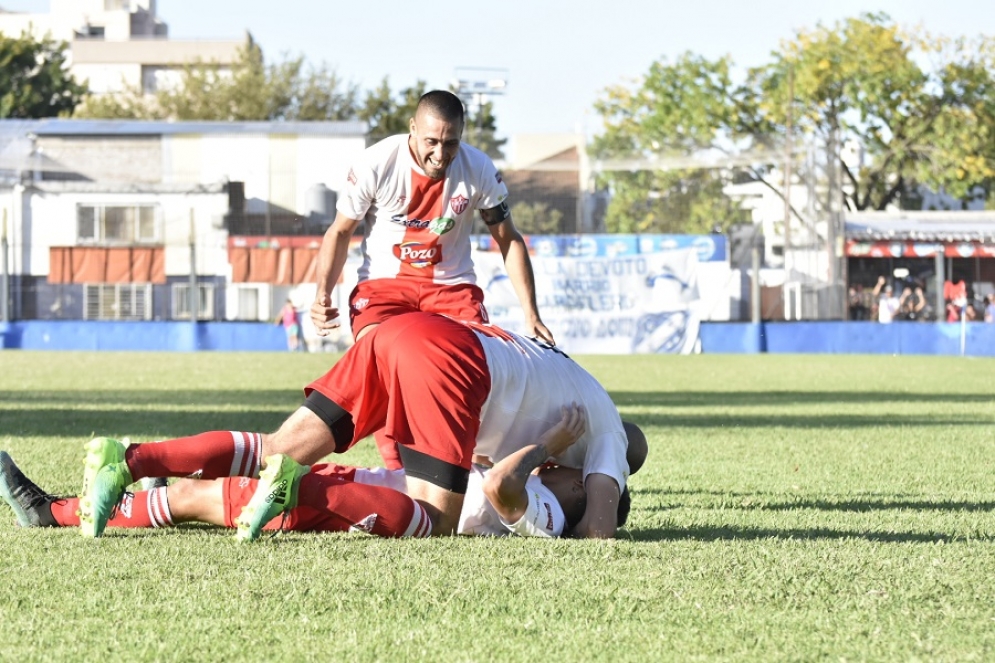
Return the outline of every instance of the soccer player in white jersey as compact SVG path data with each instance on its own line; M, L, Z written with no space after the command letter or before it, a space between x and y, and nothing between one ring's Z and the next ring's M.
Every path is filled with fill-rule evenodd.
M445 314L457 319L487 322L482 290L475 284L470 241L474 215L478 210L503 254L508 273L525 314L526 332L553 344L553 337L540 318L536 302L533 271L524 239L515 227L507 203L508 192L499 172L485 153L460 141L465 119L462 102L451 92L436 90L421 96L408 133L389 137L368 148L350 170L338 201L336 218L324 236L318 258L316 299L310 314L320 335L337 326L338 310L330 306L330 295L344 268L350 240L359 224L366 221L358 286L350 295L351 330L357 339L370 327L399 312L421 310Z
M254 538L273 515L294 502L294 489L306 471L299 465L316 463L332 452L344 452L379 428L399 448L409 496L428 512L435 535L455 533L475 452L495 463L533 442L560 420L562 406L576 402L587 414L586 431L573 446L552 459L558 465L580 469L587 498L584 514L573 531L581 537L610 538L616 534L617 506L628 477L627 449L632 430L623 424L609 395L594 377L555 347L487 325L460 322L435 314L416 312L390 317L354 344L326 374L305 387L305 403L273 434L215 431L177 440L128 446L100 437L89 444L80 506L84 533L98 537L128 484L145 477L198 476L206 479L230 476L261 477L257 498L241 513L248 537ZM281 457L277 466L268 461L271 455Z
M546 458L558 455L582 436L586 425L583 410L574 404L564 408L561 420L533 444L528 445L491 467L473 465L461 514L457 534L490 536L515 535L548 538L566 535L584 513L586 498L580 470L545 465ZM404 514L390 513L398 498L380 490L373 493L380 499L372 502L357 498L356 484L376 486L404 493L406 489L404 471L381 468L358 468L329 464L315 465L307 476L312 485L299 490L298 505L265 525L264 530L344 532L357 531L388 537L409 536L428 533ZM160 528L193 521L235 528L237 518L254 494L258 480L239 477L211 480L181 479L170 486L126 494L121 506L108 521L107 527L132 528ZM26 477L6 452L0 451L0 495L10 504L21 527L70 527L79 525L79 499L48 494ZM645 440L630 446L626 459L633 475L645 459ZM626 491L618 507L619 527L628 517L629 503ZM383 501L384 494L395 499Z
M476 282L471 255L470 237L474 215L478 210L504 257L505 266L524 313L526 334L554 344L553 336L540 318L536 300L533 270L524 239L514 225L507 202L508 190L492 161L485 153L460 141L464 126L464 108L458 97L448 91L436 90L423 94L409 123L411 133L391 136L368 148L351 168L337 203L337 216L323 238L318 257L316 298L310 312L318 335L324 335L338 325L339 310L331 305L331 292L340 277L348 255L349 242L359 224L365 221L359 282L348 298L351 331L356 339L390 316L417 310L444 314L459 320L487 323L483 292ZM374 437L387 467L400 468L397 450L378 431Z

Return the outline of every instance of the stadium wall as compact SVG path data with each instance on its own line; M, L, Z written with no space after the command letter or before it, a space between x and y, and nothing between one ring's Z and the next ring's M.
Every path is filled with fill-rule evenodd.
M933 355L960 355L962 326L958 323L897 323L888 325L870 322L703 323L700 327L700 346L703 353L731 353L735 354L776 353ZM0 324L0 348L34 350L196 351L205 350L228 351L287 351L283 328L269 323L248 322L127 322L73 321L17 321ZM969 323L964 328L964 354L968 356L995 356L995 324Z

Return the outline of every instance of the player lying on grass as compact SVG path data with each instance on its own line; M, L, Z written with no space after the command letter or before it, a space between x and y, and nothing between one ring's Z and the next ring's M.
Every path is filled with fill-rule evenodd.
M459 534L555 537L569 532L583 514L586 498L579 469L544 466L546 457L560 453L579 438L584 429L583 411L578 407L564 408L563 418L534 445L528 445L490 468L473 465L458 529ZM403 470L386 470L382 468L353 468L331 464L318 464L301 478L297 503L284 515L266 523L265 530L310 531L362 531L381 536L425 536L429 529L406 508L396 513L389 509L410 506L414 502L394 499L393 490L405 491ZM234 528L237 517L256 489L257 480L242 477L212 480L182 479L167 487L127 494L108 522L109 527L167 527L191 520ZM7 453L0 450L0 494L13 509L20 527L78 526L78 498L61 498L44 492L21 472ZM367 494L354 495L357 483L378 486L377 502L370 504ZM629 510L628 490L619 502L619 524L624 524ZM631 471L636 471L642 459L634 459Z
M240 538L254 539L264 524L285 509L304 467L334 452L342 453L380 428L399 446L409 496L428 512L434 534L450 534L456 531L474 452L495 463L536 440L559 420L561 407L576 401L587 412L587 428L577 443L553 458L556 464L582 470L587 498L585 511L574 531L580 536L606 538L615 536L618 503L628 475L626 452L630 436L643 438L637 426L623 424L609 395L595 378L555 347L489 326L464 324L436 314L413 312L389 318L353 345L326 374L305 388L305 402L273 435L220 431L151 444L124 445L108 438L97 438L88 444L80 509L83 535L100 536L112 512L131 483L143 477L195 477L210 479L232 476L259 477L258 498L247 505L239 519ZM265 457L279 455L281 462L259 471Z

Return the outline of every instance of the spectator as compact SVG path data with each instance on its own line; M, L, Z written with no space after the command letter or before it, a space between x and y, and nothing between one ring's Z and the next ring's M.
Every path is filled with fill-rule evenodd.
M921 320L923 317L923 310L926 304L923 294L922 288L917 286L914 291L911 286L906 286L903 290L900 300L900 319L912 321Z
M874 297L878 298L878 321L881 323L891 323L894 319L899 310L900 304L899 299L894 296L892 285L888 284L884 276L880 276L873 292Z
M300 329L296 310L291 299L288 298L285 303L276 319L276 324L282 325L285 331L288 348L289 351L297 351L300 346L300 339L299 335Z
M855 320L862 321L868 319L869 310L865 299L862 284L855 286L851 286L848 291L848 298L849 314L850 320Z
M984 321L990 323L995 322L995 293L987 295L986 299L986 303L984 315Z

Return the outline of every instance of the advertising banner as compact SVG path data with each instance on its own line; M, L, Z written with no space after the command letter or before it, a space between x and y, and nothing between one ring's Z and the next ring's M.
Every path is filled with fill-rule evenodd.
M553 331L559 346L566 352L601 354L657 353L691 353L697 344L700 318L697 278L699 247L689 247L651 253L627 253L613 257L545 256L538 252L532 256L539 310L546 325ZM479 286L484 290L486 307L493 323L519 333L527 334L518 300L506 273L500 253L476 250L474 260Z

